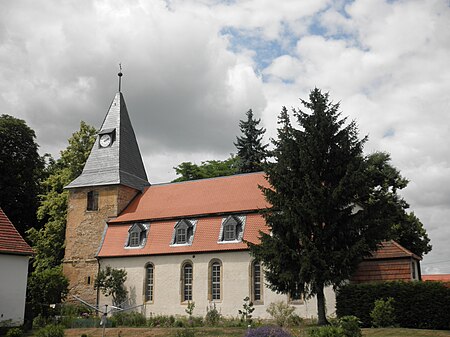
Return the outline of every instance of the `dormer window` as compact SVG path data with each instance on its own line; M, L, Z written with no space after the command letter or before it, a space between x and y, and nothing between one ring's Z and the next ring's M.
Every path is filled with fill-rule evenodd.
M222 219L222 225L221 230L219 236L219 242L238 242L242 241L243 234L245 222L245 216L238 216L232 215Z
M172 240L171 245L188 245L192 244L193 238L195 231L196 224L197 220L192 220L182 219L176 223L174 227L174 231Z
M87 205L86 210L89 211L97 211L98 209L98 200L99 196L98 191L89 191L87 194Z
M125 247L128 248L143 248L145 245L146 239L147 237L148 225L140 223L137 223L132 225L128 231L128 238Z

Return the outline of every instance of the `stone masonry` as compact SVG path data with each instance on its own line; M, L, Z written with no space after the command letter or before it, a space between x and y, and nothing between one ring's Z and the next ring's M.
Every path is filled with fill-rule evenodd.
M63 263L63 270L64 274L69 280L69 292L68 301L73 301L73 294L92 304L97 304L97 292L94 288L94 283L97 276L99 266L96 257L108 219L115 217L122 211L139 192L138 190L122 185L111 185L107 186L86 187L70 189L69 192L68 209L66 231L66 240L65 257ZM99 192L98 211L87 211L87 193L94 190Z

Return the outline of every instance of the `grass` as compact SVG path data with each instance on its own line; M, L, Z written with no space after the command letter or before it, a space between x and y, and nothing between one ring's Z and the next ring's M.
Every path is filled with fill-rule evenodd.
M409 329L399 328L381 328L379 329L363 329L363 336L366 337L450 337L450 331L434 330ZM176 335L177 331L181 331L183 328L108 328L106 331L106 336L111 337L172 337ZM196 337L240 337L244 336L246 328L202 327L194 328ZM84 333L91 337L102 337L102 330L99 328L81 328L77 329L69 329L65 330L65 337L79 337ZM294 337L305 337L305 330L301 328L292 330Z

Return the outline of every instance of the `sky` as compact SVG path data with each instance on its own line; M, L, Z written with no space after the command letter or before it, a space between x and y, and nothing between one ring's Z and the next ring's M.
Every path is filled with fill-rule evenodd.
M342 115L357 122L361 137L368 135L365 152L383 151L391 154L392 162L410 182L402 194L414 212L422 221L432 241L433 249L423 260L422 273L450 273L450 50L450 0L409 0L401 1L365 0L343 1L318 0L170 1L118 0L98 1L0 0L0 113L23 119L35 131L41 154L49 153L56 157L67 145L67 139L78 129L81 120L99 128L118 87L118 63L123 67L122 89L151 183L166 182L175 178L174 166L185 161L223 160L236 151L233 143L240 133L238 124L250 107L267 130L265 142L276 136L277 117L283 105L289 109L300 107L300 98L307 99L311 89L316 87L329 94L334 103L340 102Z

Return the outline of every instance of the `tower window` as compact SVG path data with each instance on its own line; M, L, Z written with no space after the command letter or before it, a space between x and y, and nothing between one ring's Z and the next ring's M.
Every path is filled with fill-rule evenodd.
M98 200L99 196L98 191L89 191L87 194L87 211L97 211L98 209Z

